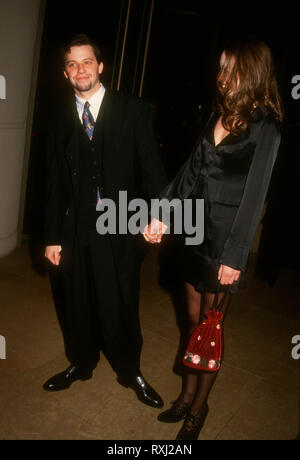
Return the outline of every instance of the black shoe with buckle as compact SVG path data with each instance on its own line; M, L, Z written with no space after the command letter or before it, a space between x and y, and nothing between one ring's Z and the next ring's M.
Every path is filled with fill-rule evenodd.
M142 375L138 375L131 378L125 378L121 376L118 377L118 382L127 388L130 387L135 391L136 395L141 402L152 407L159 408L163 407L163 402L161 398L151 386L145 380Z
M176 438L176 440L197 440L201 430L203 426L208 413L208 406L206 403L202 411L201 408L197 413L193 414L188 414L185 418L184 424L183 425Z
M70 387L74 381L79 380L85 381L91 378L93 374L93 370L86 371L82 371L75 366L71 366L66 370L56 375L49 379L42 387L47 391L59 391L64 390Z
M175 423L183 419L187 414L189 410L191 405L185 402L181 399L177 399L173 404L171 408L161 413L157 417L159 421L167 423Z

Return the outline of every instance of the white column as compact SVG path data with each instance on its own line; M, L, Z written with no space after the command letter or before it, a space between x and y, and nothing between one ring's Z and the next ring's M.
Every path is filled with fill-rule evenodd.
M40 0L0 0L0 257L5 256L15 249L17 244L19 211L22 177L28 108L36 38L39 16Z

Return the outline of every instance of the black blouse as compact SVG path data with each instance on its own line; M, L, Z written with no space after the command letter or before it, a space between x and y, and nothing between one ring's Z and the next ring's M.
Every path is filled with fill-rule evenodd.
M262 212L281 138L279 126L273 117L263 108L254 109L248 128L239 135L228 134L219 144L215 145L214 138L214 129L219 116L213 112L189 158L180 170L175 178L163 191L160 196L169 200L176 198L183 200L190 197L205 199L205 236L202 244L193 248L206 265L216 268L223 264L239 270L246 271L249 253Z

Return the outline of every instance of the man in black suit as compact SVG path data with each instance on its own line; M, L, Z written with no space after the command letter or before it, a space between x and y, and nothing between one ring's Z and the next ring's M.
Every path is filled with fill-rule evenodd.
M103 67L100 48L84 34L73 39L64 49L64 75L69 81L75 94L69 106L59 108L49 129L49 138L47 148L47 193L45 219L45 256L51 263L50 278L57 311L64 338L66 354L71 365L68 369L54 376L43 385L47 391L59 391L67 388L76 380L87 380L91 377L100 357L100 349L104 352L117 375L119 383L132 388L142 402L154 407L162 407L163 403L160 397L143 378L140 369L140 357L142 342L138 311L140 266L145 252L141 235L121 234L99 234L96 229L96 221L101 212L97 206L104 197L114 201L119 216L118 201L120 191L126 191L129 200L146 197L154 199L165 185L166 181L152 127L150 106L138 99L107 91L99 81Z

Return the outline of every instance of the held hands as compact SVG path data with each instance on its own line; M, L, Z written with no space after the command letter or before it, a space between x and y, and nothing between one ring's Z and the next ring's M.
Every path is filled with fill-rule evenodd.
M158 220L154 218L149 225L146 226L144 230L143 235L146 241L153 244L160 243L163 235L167 231L168 226ZM225 265L221 264L218 273L218 279L220 282L220 284L227 285L231 285L235 281L239 279L241 272L240 270L237 270Z
M153 218L150 224L146 226L144 230L143 235L146 241L152 243L152 244L159 243L160 243L163 235L166 231L168 227L168 226L158 220L157 219Z
M61 258L61 254L62 247L60 246L47 246L45 252L45 257L54 265L59 265Z
M239 279L241 272L240 270L236 270L230 267L221 264L218 273L218 279L220 282L220 284L226 285L230 285L235 281Z

